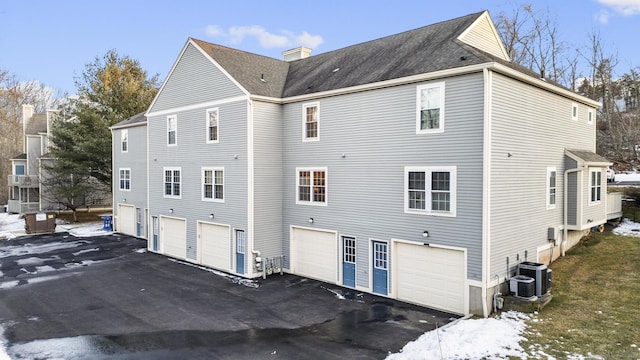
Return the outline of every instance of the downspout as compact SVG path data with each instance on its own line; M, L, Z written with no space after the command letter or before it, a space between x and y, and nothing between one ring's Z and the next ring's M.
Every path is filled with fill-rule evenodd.
M575 173L584 170L588 166L582 166L584 167L569 169L565 170L564 175L564 183L563 206L563 237L560 243L560 249L562 258L565 256L565 251L564 247L568 236L568 183L568 177L569 173ZM578 194L576 189L576 202ZM576 186L578 185L577 183L578 179L576 179Z
M247 159L249 188L248 191L248 212L247 210L248 218L248 233L251 245L250 250L253 255L252 268L251 274L256 270L260 271L263 268L261 255L260 251L254 249L255 242L254 241L254 195L253 150L253 103L251 99L247 99L247 106L248 117L247 122L247 151L248 155Z

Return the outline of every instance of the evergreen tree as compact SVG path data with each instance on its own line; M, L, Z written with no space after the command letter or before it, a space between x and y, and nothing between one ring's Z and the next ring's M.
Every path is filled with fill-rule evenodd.
M112 181L112 168L111 133L109 127L138 113L145 111L155 96L159 87L157 74L149 78L137 61L126 56L120 57L115 50L110 50L102 58L97 57L94 62L86 65L84 73L75 80L79 98L71 104L66 112L70 120L57 121L52 125L50 156L53 160L44 166L48 175L44 182L55 200L72 209L85 205L83 201L89 194L104 191L110 192Z

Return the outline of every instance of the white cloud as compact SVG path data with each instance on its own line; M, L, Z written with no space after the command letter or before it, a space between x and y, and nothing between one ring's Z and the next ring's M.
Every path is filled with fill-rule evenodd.
M617 13L624 16L629 16L633 15L640 14L640 0L598 0L599 3L605 6L612 8Z
M610 16L609 12L605 10L602 10L600 11L594 15L595 20L602 24L608 24L609 20L609 16Z
M208 25L205 29L206 34L209 36L214 37L223 35L223 31L222 30L219 26L215 25Z
M324 41L322 37L318 35L312 35L305 31L298 34L288 31L280 31L280 33L271 33L259 25L247 26L232 26L226 31L215 25L210 25L205 28L206 34L211 37L221 37L226 39L229 43L236 44L240 44L248 37L252 37L258 40L261 47L266 48L287 48L301 46L305 46L313 49L318 47Z

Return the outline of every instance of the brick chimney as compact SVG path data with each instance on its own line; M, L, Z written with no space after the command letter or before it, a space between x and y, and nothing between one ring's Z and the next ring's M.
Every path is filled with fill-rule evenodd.
M312 49L304 47L300 47L288 50L282 52L283 58L283 60L288 62L297 60L309 57L312 50Z

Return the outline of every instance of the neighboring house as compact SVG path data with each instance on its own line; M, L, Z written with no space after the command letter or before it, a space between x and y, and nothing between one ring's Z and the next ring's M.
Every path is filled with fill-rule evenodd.
M139 237L146 237L147 231L146 227L148 215L147 204L147 123L145 115L141 113L117 124L112 127L113 161L113 198L114 212L117 216L115 226L119 232Z
M22 110L23 138L23 153L16 156L12 159L12 174L8 176L9 197L7 210L11 213L25 213L49 210L56 210L61 209L61 205L56 202L52 196L48 196L48 191L43 182L46 177L45 163L55 160L50 157L49 150L50 133L53 122L61 118L57 110L47 110L42 113L34 113L33 105L23 105ZM83 201L89 206L111 206L110 202L101 194L93 194Z
M578 241L589 229L607 221L607 186L603 171L610 162L596 154L596 102L546 81L510 61L487 11L482 12L314 56L305 47L288 51L282 61L189 38L145 116L114 126L114 211L121 230L130 234L133 224L141 223L151 251L247 277L261 277L264 262L284 258L284 271L334 284L455 313L488 315L493 293L512 276L519 261L548 262ZM124 129L129 143L126 154L121 149ZM131 173L122 177L118 170L131 168Z
M8 178L9 193L8 212L13 213L27 213L53 208L55 204L50 203L43 194L41 186L42 159L46 159L49 145L49 132L52 123L59 115L57 110L47 110L43 113L34 113L33 105L22 105L23 141L23 153L16 156L12 159L12 173Z

